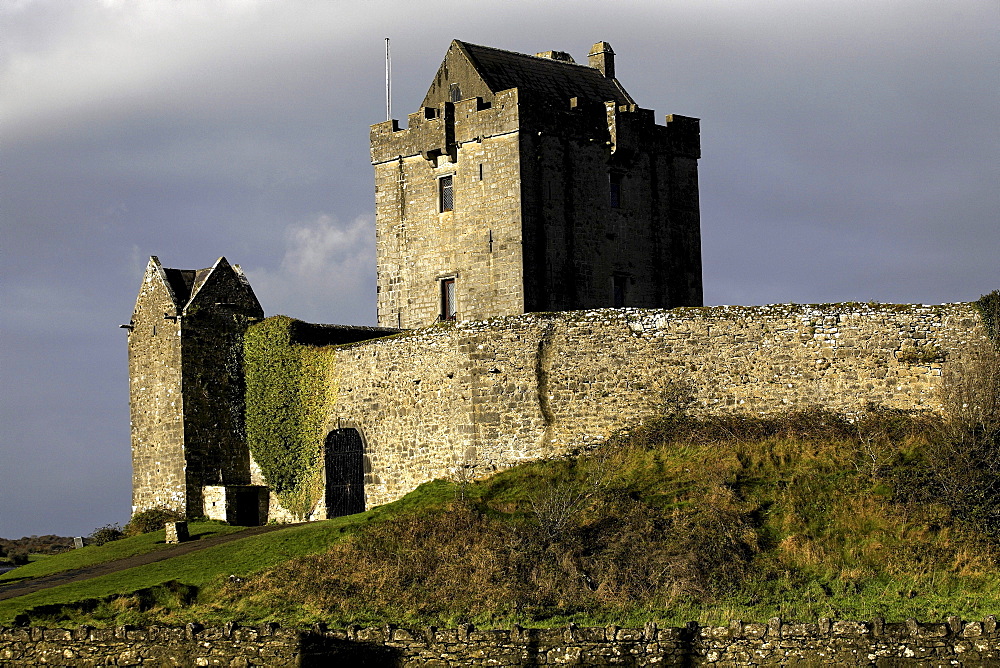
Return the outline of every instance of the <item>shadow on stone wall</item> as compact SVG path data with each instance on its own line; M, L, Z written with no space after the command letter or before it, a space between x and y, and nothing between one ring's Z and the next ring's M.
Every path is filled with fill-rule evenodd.
M400 649L370 642L361 642L329 637L321 633L307 632L301 635L299 642L299 661L297 665L307 668L325 668L332 665L355 666L363 668L395 668L405 665L403 653Z

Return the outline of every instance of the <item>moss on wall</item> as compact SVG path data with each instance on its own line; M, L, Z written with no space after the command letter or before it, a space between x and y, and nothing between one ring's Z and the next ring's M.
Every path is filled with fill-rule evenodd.
M245 339L246 398L246 422L248 445L267 482L285 508L300 518L306 518L321 498L323 491L323 474L324 418L326 414L326 397L333 356L328 354L327 349L291 343L291 331L296 321L285 316L274 316L248 328Z
M982 318L988 334L995 345L1000 345L1000 291L996 291L983 295L974 303Z

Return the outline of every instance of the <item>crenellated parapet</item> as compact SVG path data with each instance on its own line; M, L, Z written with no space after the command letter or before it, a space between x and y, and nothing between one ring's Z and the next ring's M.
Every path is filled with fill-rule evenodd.
M409 115L407 128L399 128L398 121L392 120L371 126L371 157L374 164L420 155L429 160L445 154L454 154L456 146L514 132L519 129L518 91L513 89L497 94L493 102L487 102L478 97L453 103L444 101L437 107L425 107L420 111Z

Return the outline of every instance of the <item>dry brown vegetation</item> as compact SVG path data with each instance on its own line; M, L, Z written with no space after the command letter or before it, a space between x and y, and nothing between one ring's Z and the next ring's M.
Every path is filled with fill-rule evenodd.
M955 457L947 466L935 458L956 428L928 415L873 408L856 420L818 410L771 418L739 416L693 419L679 412L621 434L588 456L523 466L485 481L460 486L434 505L367 527L324 554L301 558L249 579L226 583L213 597L211 607L239 618L259 618L266 607L276 619L313 619L336 623L395 621L407 623L554 623L568 620L628 623L651 619L763 619L771 615L855 617L877 613L891 618L973 610L994 612L998 596L996 539L969 500L945 495L952 476L964 475L981 460ZM992 507L994 490L984 488L978 499Z

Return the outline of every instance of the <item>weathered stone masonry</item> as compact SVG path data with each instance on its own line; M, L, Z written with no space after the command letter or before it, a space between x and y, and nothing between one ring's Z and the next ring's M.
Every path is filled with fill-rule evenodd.
M640 629L567 627L550 629L478 630L468 625L455 629L375 627L328 630L319 624L308 631L286 630L272 625L244 628L231 624L209 629L193 623L184 628L47 629L0 627L0 666L94 666L98 665L255 666L345 665L391 667L492 665L502 667L553 665L600 666L778 666L787 665L862 666L987 666L1000 662L1000 643L995 616L979 622L964 622L955 616L941 623L888 623L880 619L864 622L821 620L814 623L786 623L776 617L765 624L736 622L720 627L659 628L654 623Z
M568 53L549 51L532 56L454 40L417 112L409 115L406 129L393 120L371 126L371 155L375 173L379 324L390 327L421 328L443 318L480 319L528 312L626 306L661 308L702 305L702 289L697 164L700 154L699 120L672 114L659 126L652 111L638 106L615 76L614 52L606 42L595 43L587 64L577 64ZM448 280L454 291L454 313L444 313L441 283Z
M988 342L979 314L973 304L921 305L838 304L679 308L670 310L618 309L532 314L436 325L387 336L398 330L297 325L297 341L331 357L321 382L326 418L314 448L321 467L328 454L323 434L353 428L359 436L364 509L398 499L425 481L453 475L460 466L478 476L525 461L559 455L600 443L616 430L663 412L665 402L679 390L692 394L694 412L741 411L767 413L819 405L836 411L857 412L870 403L896 408L938 410L942 371ZM244 333L261 312L242 274L222 260L214 268L187 273L164 269L153 259L130 325L134 488L136 510L163 505L193 515L206 514L242 524L295 520L268 491L247 447L244 423ZM314 519L330 516L330 484L305 515ZM266 353L253 364L268 364Z
M299 405L316 406L294 444L280 435L254 441L261 462L255 462L246 443L244 334L264 315L243 273L222 258L211 269L165 269L152 257L129 326L134 511L159 506L244 524L324 517L394 501L426 481L454 474L459 466L478 476L528 460L565 454L601 442L616 430L662 412L669 399L690 391L695 412L741 411L767 413L819 405L850 414L870 403L896 408L937 410L943 370L987 341L979 315L969 303L937 306L851 304L702 308L697 162L701 154L698 119L669 115L665 125L655 124L652 111L638 107L615 76L614 51L598 41L583 66L563 52L521 54L455 41L405 130L393 120L371 126L371 155L375 170L379 329L299 324L288 345L313 346L325 359L308 392L273 382L289 400L252 408L275 413L270 425L300 425L307 411ZM259 467L271 447L302 454L304 478L295 478L282 506ZM253 356L258 378L286 378L273 341Z
M605 310L526 315L429 327L391 337L327 349L336 358L328 381L329 429L354 426L364 437L369 471L366 498L368 507L397 499L424 481L453 474L458 466L470 464L479 475L523 461L566 453L602 441L615 430L662 412L667 396L679 386L691 391L695 400L691 410L704 413L736 411L770 413L819 405L841 412L859 412L869 403L895 408L938 410L942 369L987 342L979 314L972 304L929 306L842 304L693 308L666 310Z
M133 512L160 506L195 516L203 514L203 489L205 485L246 486L250 483L250 459L246 446L244 415L243 335L249 322L263 318L263 312L241 269L220 258L213 267L196 270L165 269L155 256L150 259L128 328L133 476Z

